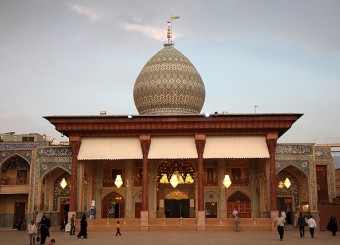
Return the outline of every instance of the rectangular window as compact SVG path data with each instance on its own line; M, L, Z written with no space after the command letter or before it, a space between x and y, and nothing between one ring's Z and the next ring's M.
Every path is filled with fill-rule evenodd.
M34 137L22 137L22 142L34 142Z
M207 186L217 186L218 184L218 176L217 169L216 165L212 164L208 164L211 166L207 166L204 170L204 184Z

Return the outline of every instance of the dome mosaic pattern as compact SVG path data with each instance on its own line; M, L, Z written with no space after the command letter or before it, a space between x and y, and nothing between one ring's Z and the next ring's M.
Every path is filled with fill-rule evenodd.
M203 106L205 99L205 87L200 75L191 62L181 53L172 46L166 46L153 56L146 64L141 71L136 80L133 93L135 104L140 115L167 115L190 114L199 114Z

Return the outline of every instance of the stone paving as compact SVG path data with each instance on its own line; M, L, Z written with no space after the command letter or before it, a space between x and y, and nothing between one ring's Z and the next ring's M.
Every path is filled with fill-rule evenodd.
M284 241L279 241L278 232L256 232L252 231L236 232L207 232L201 231L183 232L125 232L122 230L122 236L115 236L115 232L97 232L89 233L87 239L79 239L75 236L71 236L67 233L59 231L52 231L51 236L46 244L53 238L56 240L56 245L84 245L89 244L98 245L102 244L133 245L133 244L140 245L187 245L191 244L200 245L209 245L230 244L235 245L242 244L253 245L260 244L258 245L281 244L289 244L310 245L314 244L331 245L340 244L340 233L335 236L331 236L330 232L323 232L317 231L314 238L310 237L309 233L306 233L306 238L300 238L298 231L285 231ZM0 230L0 245L29 245L28 237L26 231L4 230Z

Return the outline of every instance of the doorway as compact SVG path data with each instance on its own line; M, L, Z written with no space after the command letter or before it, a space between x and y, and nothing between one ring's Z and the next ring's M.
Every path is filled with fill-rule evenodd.
M70 205L69 202L70 202L69 199L61 199L60 202L61 200L60 208L59 223L61 227L61 230L64 230L67 223L68 214Z
M278 197L277 200L278 206L278 210L280 211L284 210L286 214L286 223L288 224L292 224L292 197Z
M175 199L165 199L165 203L164 201L165 207L165 213L167 218L178 218L182 217L185 218L189 218L190 216L190 200L188 199L183 199L179 200Z
M20 218L20 222L21 220L22 224L25 224L26 222L25 213L25 209L26 203L22 202L18 202L20 203L15 203L15 210L14 215L13 226Z
M135 203L135 218L141 218L141 215L142 207L141 203Z

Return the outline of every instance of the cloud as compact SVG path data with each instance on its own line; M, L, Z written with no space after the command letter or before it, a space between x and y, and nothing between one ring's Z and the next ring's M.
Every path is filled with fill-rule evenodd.
M133 23L125 22L120 24L120 27L125 30L129 31L138 32L157 40L163 41L166 40L166 29L162 28L158 28L148 25L144 25ZM173 35L173 38L177 38L182 36L181 34L177 33L175 34L177 35Z
M82 6L78 4L70 4L71 10L77 13L77 14L85 16L89 21L94 22L98 21L101 17L94 9L88 7Z

